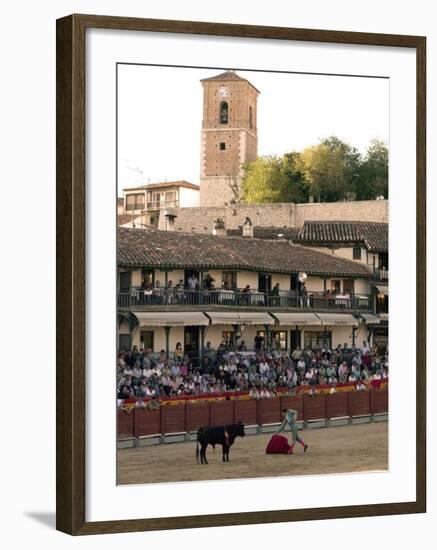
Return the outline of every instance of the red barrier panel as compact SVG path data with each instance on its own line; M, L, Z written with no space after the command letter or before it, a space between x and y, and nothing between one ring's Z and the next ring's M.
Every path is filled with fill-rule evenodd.
M356 391L349 393L349 412L350 416L371 415L370 400L370 391Z
M341 393L329 394L326 396L327 404L327 418L334 418L345 417L349 416L349 397L347 392L343 392Z
M254 425L258 424L257 412L257 400L253 399L247 400L234 400L234 417L236 423L241 421L245 424L250 425Z
M219 401L210 403L210 421L212 426L218 426L230 424L234 424L234 402L230 400L228 401Z
M118 409L117 414L117 432L119 438L125 438L134 437L134 411L128 412L122 409Z
M161 412L160 414L160 409L156 410L152 410L136 408L133 412L134 416L134 431L135 437L158 434L161 433L160 420Z
M371 390L371 408L372 414L384 413L388 412L388 390L384 389L377 390Z
M185 408L186 410L186 431L189 432L195 431L202 426L206 426L210 425L210 404L205 402L197 402L193 403L187 403Z
M326 418L326 394L319 394L314 396L308 395L304 395L304 416L305 420L317 420Z
M174 406L169 405L165 406L161 406L161 434L172 433L185 432L186 430L185 405L180 405Z
M274 398L262 399L258 400L258 421L260 425L272 423L276 423L281 421L280 402L281 397L272 397Z
M297 410L298 414L298 420L304 420L304 413L303 396L282 396L280 399L280 407L281 411L284 409L292 409ZM281 416L282 418L282 413Z

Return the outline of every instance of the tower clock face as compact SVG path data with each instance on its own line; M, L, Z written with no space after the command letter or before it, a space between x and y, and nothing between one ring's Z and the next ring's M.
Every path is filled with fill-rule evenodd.
M219 88L219 93L221 97L226 97L228 95L228 91L226 87L225 88L224 86Z

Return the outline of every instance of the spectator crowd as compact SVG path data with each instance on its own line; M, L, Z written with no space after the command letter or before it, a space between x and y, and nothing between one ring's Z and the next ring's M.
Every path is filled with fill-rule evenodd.
M335 392L337 384L353 383L358 391L364 391L373 380L383 381L388 379L388 353L380 354L376 346L370 347L365 340L360 347L343 345L331 350L326 348L308 349L297 349L291 352L258 350L253 352L242 351L232 352L227 351L215 352L208 341L202 361L198 366L182 353L180 344L176 346L176 352L167 355L163 350L158 355L147 349L119 352L117 364L117 395L119 400L136 399L140 405L143 399L153 398L158 399L181 396L189 396L218 395L227 392L249 392L249 396L256 399L268 398L277 394L279 388L294 394L300 387L311 386L311 393L316 393L318 385L327 384L331 386L331 392Z

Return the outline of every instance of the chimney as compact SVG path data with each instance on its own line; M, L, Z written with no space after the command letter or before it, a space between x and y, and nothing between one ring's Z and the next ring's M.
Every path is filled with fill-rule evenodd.
M249 217L246 217L245 221L242 227L242 236L246 238L253 238L254 234L254 230L253 225Z
M225 225L223 219L219 218L214 222L212 234L218 236L226 236L226 232Z
M166 209L164 210L160 210L159 213L158 229L166 231L175 231L175 220L177 216L175 209Z

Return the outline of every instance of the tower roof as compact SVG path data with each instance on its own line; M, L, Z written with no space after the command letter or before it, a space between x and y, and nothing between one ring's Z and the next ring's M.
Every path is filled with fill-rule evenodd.
M243 81L248 83L249 84L259 92L255 86L248 80L238 75L235 71L229 70L222 73L208 78L202 79L201 78L201 82L216 81Z

